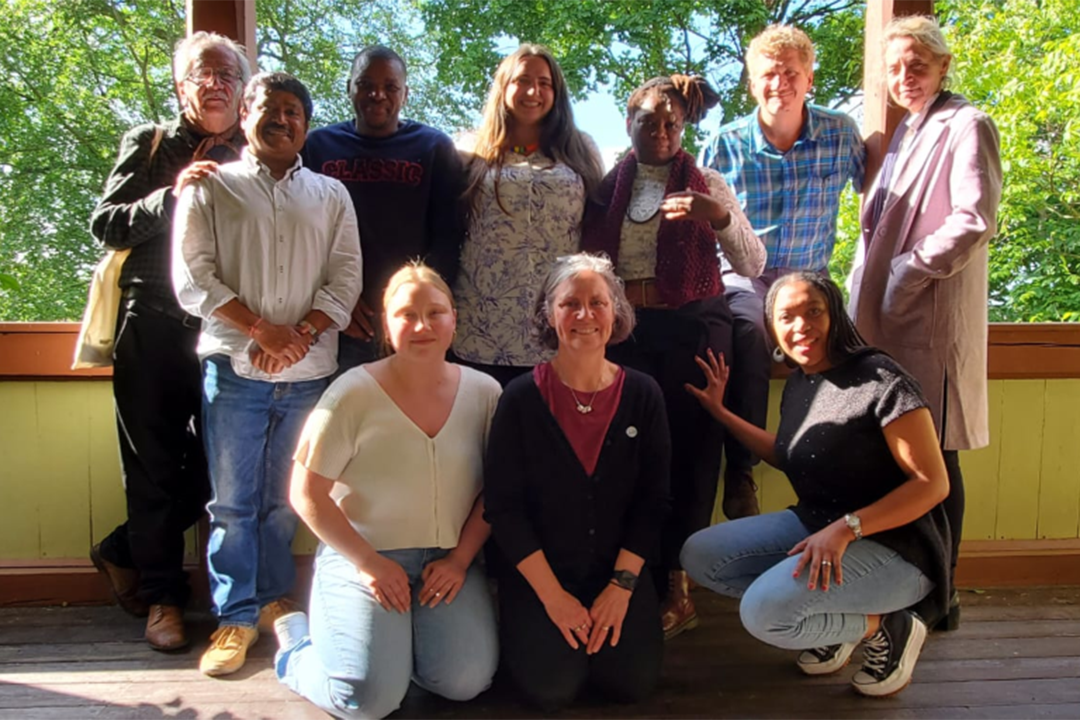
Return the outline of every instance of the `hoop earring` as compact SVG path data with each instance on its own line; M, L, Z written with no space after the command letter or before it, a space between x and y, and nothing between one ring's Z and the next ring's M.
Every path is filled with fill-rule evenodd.
M775 363L783 363L787 357L785 355L779 346L778 346L773 349L772 354L772 358Z

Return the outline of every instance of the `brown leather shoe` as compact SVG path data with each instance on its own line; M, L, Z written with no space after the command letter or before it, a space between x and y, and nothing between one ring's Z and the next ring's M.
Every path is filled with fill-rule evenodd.
M118 604L123 610L136 617L146 617L149 611L148 605L136 596L139 583L139 574L136 569L121 567L102 557L100 543L91 547L90 558L94 565L107 579L113 594Z
M302 610L300 605L287 597L283 597L277 600L269 602L260 609L260 614L258 622L258 628L261 633L267 633L272 635L275 631L274 624L277 619L285 615Z
M724 515L730 520L759 515L760 511L757 495L757 487L753 480L752 470L745 468L729 468L725 468L722 507Z
M668 640L687 630L697 627L699 622L695 607L689 595L689 578L686 572L681 570L669 572L669 590L668 595L661 608L661 617L665 640Z
M151 648L161 651L169 651L179 649L188 646L188 640L185 633L182 610L178 607L169 605L155 604L150 606L145 633L145 637Z

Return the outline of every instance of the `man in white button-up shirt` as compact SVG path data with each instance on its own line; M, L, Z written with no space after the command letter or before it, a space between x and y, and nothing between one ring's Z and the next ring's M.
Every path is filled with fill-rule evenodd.
M219 625L199 667L207 675L224 675L240 669L260 627L269 631L295 578L290 546L298 522L287 500L289 469L302 425L337 367L337 332L346 326L361 289L361 260L356 215L346 189L339 181L304 169L299 158L312 113L312 100L303 84L285 73L263 73L253 78L245 90L240 115L248 146L240 161L221 166L182 193L174 219L173 282L182 308L205 319L197 350L203 365L203 417L213 496L208 506L211 522L208 556L211 593Z

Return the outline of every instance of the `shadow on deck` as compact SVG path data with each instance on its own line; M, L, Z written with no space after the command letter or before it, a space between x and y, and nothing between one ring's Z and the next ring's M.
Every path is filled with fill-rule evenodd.
M847 684L854 667L826 679L801 676L794 664L794 654L765 646L748 636L739 624L736 603L701 590L694 592L702 619L701 627L668 643L661 686L649 702L634 706L612 705L588 696L561 717L960 718L1080 718L1080 587L964 591L962 628L954 633L930 635L910 688L892 699L874 700L856 696ZM273 639L264 637L253 647L247 667L231 678L211 680L200 675L195 666L213 625L207 616L196 617L191 636L199 640L186 653L154 653L141 639L143 624L112 607L0 609L0 719L165 718L229 720L244 718L302 719L327 717L277 683L272 671ZM498 677L494 688L470 703L450 703L413 688L396 718L528 718L541 716L520 705L505 681Z

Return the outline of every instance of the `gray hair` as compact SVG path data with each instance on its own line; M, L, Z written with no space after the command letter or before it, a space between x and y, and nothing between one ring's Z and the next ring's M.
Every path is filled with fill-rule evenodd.
M603 278L608 288L613 304L614 324L608 345L620 343L629 337L636 323L635 311L626 298L623 281L615 274L613 262L604 254L578 253L560 257L556 260L543 282L534 304L532 322L534 334L541 346L553 350L558 348L558 337L550 322L554 307L555 294L562 284L584 272L591 271Z
M919 45L930 51L937 60L951 55L937 19L931 16L915 15L896 17L887 24L883 32L883 51L893 39L910 37Z
M176 82L183 80L189 74L192 64L199 59L204 51L213 47L220 47L232 53L235 57L241 76L241 87L247 84L252 74L245 48L226 36L211 32L203 31L198 31L180 40L175 47L173 59L173 75Z

